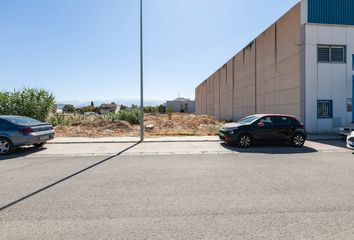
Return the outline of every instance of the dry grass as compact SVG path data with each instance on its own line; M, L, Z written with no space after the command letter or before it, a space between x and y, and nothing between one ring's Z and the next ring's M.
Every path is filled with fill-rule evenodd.
M222 126L223 122L217 121L213 117L202 115L174 113L170 121L167 114L160 115L160 114L153 115L147 114L145 117L145 126L149 124L155 125L152 130L146 130L146 136L209 136L218 134L218 129ZM110 137L133 136L139 136L139 125L132 125L127 122L118 120L112 121L101 119L92 119L88 121L82 121L81 123L74 126L58 126L55 128L56 136L61 137Z

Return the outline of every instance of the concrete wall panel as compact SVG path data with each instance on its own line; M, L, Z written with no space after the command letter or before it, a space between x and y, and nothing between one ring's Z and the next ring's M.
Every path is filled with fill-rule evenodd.
M213 115L218 118L225 119L232 119L237 120L245 116L257 113L284 113L293 114L299 117L301 112L300 101L301 96L300 79L300 4L297 5L237 54L215 73L209 78L214 82L213 91L213 97L208 97L212 99L214 110Z
M220 119L220 71L218 71L213 75L214 89L214 97L213 99L214 113L213 117L214 116L218 119Z

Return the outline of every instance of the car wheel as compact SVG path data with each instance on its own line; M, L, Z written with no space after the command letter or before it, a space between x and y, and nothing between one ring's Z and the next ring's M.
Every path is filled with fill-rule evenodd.
M243 134L239 136L237 143L238 146L244 148L249 148L252 144L252 139L250 135L247 134Z
M292 145L296 147L302 147L305 143L306 140L304 135L300 133L298 133L294 135L291 141Z
M43 143L35 144L34 143L34 147L38 148L42 147L46 144L44 141Z
M5 138L0 138L0 155L5 155L13 152L14 150L13 144L12 143L9 139Z

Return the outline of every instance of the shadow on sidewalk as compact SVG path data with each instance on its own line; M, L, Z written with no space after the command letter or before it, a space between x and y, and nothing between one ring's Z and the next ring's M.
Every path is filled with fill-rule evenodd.
M256 143L252 146L249 148L241 148L234 145L230 145L225 143L221 143L221 146L229 150L240 153L244 153L265 154L294 154L313 153L318 152L317 150L306 146L300 148L294 147L291 144L287 143L272 142L269 142L265 143Z
M347 149L346 144L346 140L339 139L337 140L311 140L311 142L318 143L318 144L322 144L326 145L340 148Z
M57 181L35 191L31 193L12 202L0 207L0 212L23 201L40 193L46 190L72 178L93 168L116 157L121 155L127 151L133 148L141 143L142 142L138 142L114 155L113 155L102 160L83 169L73 173L70 175Z
M18 149L13 153L9 155L4 156L0 156L0 161L4 161L14 159L23 157L36 153L46 150L46 147L42 147L38 148L34 147L21 147Z

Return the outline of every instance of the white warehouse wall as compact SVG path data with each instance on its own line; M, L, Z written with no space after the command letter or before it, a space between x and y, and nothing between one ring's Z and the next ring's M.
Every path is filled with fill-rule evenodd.
M337 128L344 124L352 122L352 112L347 112L346 105L346 98L352 98L352 54L354 54L354 26L325 25L317 24L305 24L305 101L305 122L308 133L318 133L333 132ZM317 44L330 45L343 45L347 46L347 59L346 63L317 63ZM317 100L321 99L329 99L333 100L333 119L317 119Z

